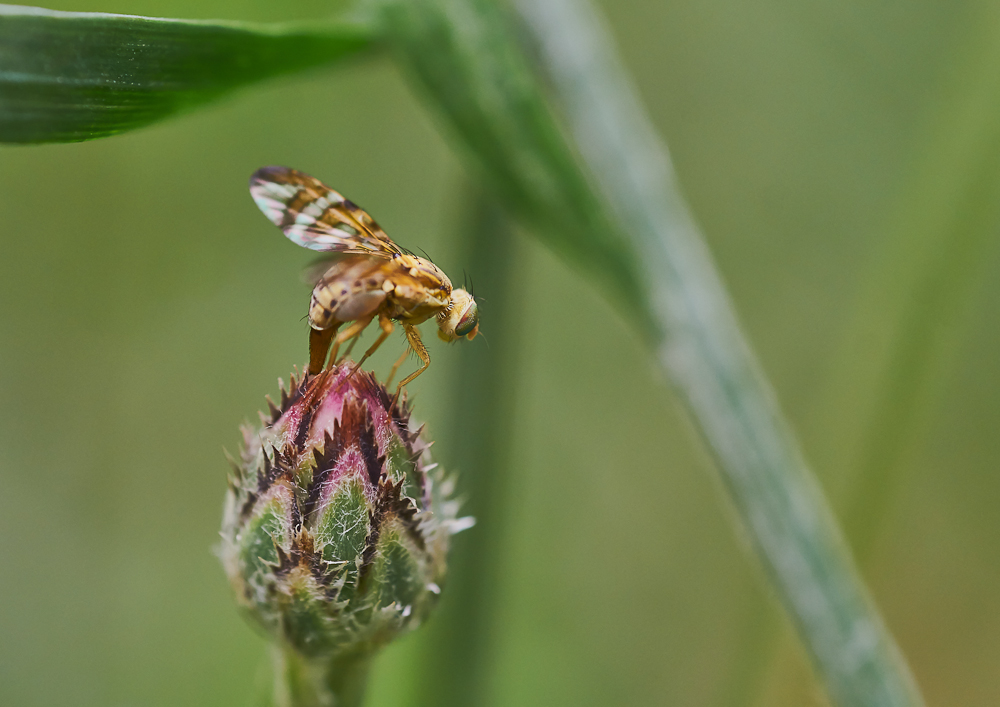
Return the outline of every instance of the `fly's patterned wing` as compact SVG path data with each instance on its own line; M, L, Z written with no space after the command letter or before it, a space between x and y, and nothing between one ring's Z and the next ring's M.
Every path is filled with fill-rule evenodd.
M313 177L287 167L269 166L255 172L250 181L250 191L254 201L267 218L280 228L289 239L299 245L316 251L366 255L388 259L404 253L363 210Z

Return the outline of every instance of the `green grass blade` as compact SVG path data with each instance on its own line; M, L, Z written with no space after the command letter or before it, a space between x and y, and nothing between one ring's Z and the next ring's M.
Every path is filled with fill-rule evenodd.
M601 275L610 266L631 285L614 291L618 303L635 304L635 319L652 341L660 364L672 379L714 455L731 498L782 603L795 624L835 704L879 707L923 704L910 674L859 578L830 509L804 461L742 333L706 247L678 191L666 152L651 128L597 18L586 4L563 0L524 0L519 4L587 172L575 175L574 149L560 143L558 127L543 108L544 98L499 7L488 0L411 0L405 3L383 3L387 32L459 136L493 176L495 185L514 205L546 226L535 234L607 285ZM627 253L610 262L606 255L609 242ZM605 231L612 222L622 227Z
M927 418L955 361L955 349L963 343L969 315L995 244L1000 212L1000 84L995 80L1000 63L1000 30L995 23L979 22L964 38L940 87L936 110L916 142L920 149L909 177L883 227L888 235L858 294L853 315L842 344L841 369L831 380L829 419L854 420L837 441L843 467L851 469L852 481L845 517L852 545L862 561L870 554L891 498L907 474L915 440L927 433ZM866 351L862 367L850 351ZM873 397L869 410L862 403Z
M586 268L643 327L654 321L646 309L634 253L618 232L610 226L562 136L543 96L538 91L527 58L502 30L491 26L484 18L496 19L496 8L487 0L415 0L408 2L373 0L382 22L405 66L426 89L451 129L467 147L489 183L516 211L541 227L546 244L578 266Z
M690 409L714 455L732 499L785 608L793 620L835 705L904 706L922 703L910 673L870 599L822 492L813 478L736 321L735 315L694 221L676 187L668 155L653 131L597 17L583 0L522 0L518 5L538 41L543 60L588 167L647 265L650 297L667 333L658 347L658 357Z
M467 196L460 248L461 260L475 276L476 295L483 303L483 316L489 315L489 346L463 346L453 379L454 413L450 445L455 461L459 496L463 498L462 513L476 517L476 530L456 537L449 559L448 595L424 630L428 648L422 653L411 707L445 707L449 705L471 705L481 702L490 681L492 638L491 623L501 595L502 569L496 558L503 556L510 512L507 487L515 413L515 392L519 368L519 332L524 323L518 319L516 247L509 218L488 192L478 185L465 189Z
M359 52L371 43L371 32L362 25L326 22L303 25L256 25L232 22L189 21L96 13L74 13L0 4L0 143L73 142L108 136L137 128L213 99L233 89L261 79L326 64Z

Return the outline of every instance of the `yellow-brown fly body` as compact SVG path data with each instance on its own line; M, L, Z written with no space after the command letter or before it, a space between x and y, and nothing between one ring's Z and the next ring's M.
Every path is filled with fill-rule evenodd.
M464 336L471 340L478 332L478 309L474 297L462 288L454 289L448 277L433 262L400 249L367 213L309 175L284 167L266 167L257 171L250 180L250 191L260 210L294 242L309 249L336 255L314 286L309 310L310 334L310 374L316 374L336 361L341 344L357 337L376 317L382 332L357 365L372 355L394 329L394 321L402 326L410 348L422 360L422 366L399 383L400 389L429 367L430 358L415 326L435 316L442 340L453 341ZM387 386L405 357L406 351L392 369Z

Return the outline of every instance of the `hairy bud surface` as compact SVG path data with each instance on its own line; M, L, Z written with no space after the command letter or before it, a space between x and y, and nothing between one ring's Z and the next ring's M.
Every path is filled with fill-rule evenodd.
M261 415L261 428L243 428L243 447L230 480L225 504L220 555L240 605L257 625L305 658L331 658L369 654L404 630L417 626L433 607L443 582L450 535L469 525L471 519L457 519L458 502L449 499L452 487L432 462L421 429L412 430L406 400L393 404L385 388L363 370L350 375L350 363L283 387L278 405L268 399L269 412Z

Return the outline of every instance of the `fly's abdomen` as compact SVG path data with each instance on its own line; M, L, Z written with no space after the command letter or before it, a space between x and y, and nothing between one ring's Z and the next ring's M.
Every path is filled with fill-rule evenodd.
M318 288L314 292L310 307L309 317L311 326L315 329L326 329L337 324L360 319L372 314L379 308L386 298L386 292L380 289L372 291L355 291L339 297L333 296L329 287L322 290Z
M314 288L309 311L310 326L315 329L324 330L345 322L357 320L373 314L386 299L387 294L382 285L386 281L380 270L381 263L367 258L344 260L331 267Z

